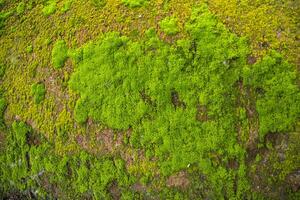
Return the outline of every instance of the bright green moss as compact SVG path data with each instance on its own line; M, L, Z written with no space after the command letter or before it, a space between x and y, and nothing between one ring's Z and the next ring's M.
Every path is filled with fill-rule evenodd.
M69 11L72 5L73 1L74 0L68 0L66 1L65 1L62 8L61 7L61 12L65 13L65 12Z
M130 8L139 7L145 4L148 0L122 0L123 3L127 6L132 7Z
M37 84L33 84L31 88L31 93L33 96L34 102L37 104L41 103L44 100L46 91L45 86L44 84L40 83L35 83Z
M19 121L10 132L3 133L7 136L6 150L0 157L1 178L0 183L0 193L11 188L23 191L34 191L37 199L111 199L112 188L116 187L122 199L195 199L199 198L220 199L251 199L252 189L248 181L248 167L246 162L249 158L244 148L249 138L250 127L249 110L244 101L249 99L245 90L253 91L254 112L257 109L261 126L257 127L262 138L266 132L283 132L293 129L298 112L294 112L298 102L295 88L293 66L277 58L276 54L271 54L253 66L247 66L246 60L250 51L247 41L231 33L204 7L194 9L191 20L185 21L195 1L146 1L152 6L142 7L142 1L123 1L141 8L129 9L120 5L121 1L109 1L105 7L100 3L101 9L95 9L89 2L73 1L71 12L57 13L48 18L41 16L41 3L34 1L33 8L21 18L13 14L12 20L3 20L6 35L0 39L2 44L1 55L7 70L3 84L5 88L5 97L9 103L6 115L7 130L11 125L11 119L21 119L31 124L54 144L44 140L31 140L36 133L29 128L24 137L25 128ZM102 138L102 127L115 129L114 140L126 131L131 132L123 139L125 144L114 146L114 153L98 150L106 142ZM37 80L43 80L48 85L47 97L40 106L32 104L31 84ZM165 187L168 177L180 171L186 172L191 183L187 189ZM158 37L154 28L145 32L148 27L157 25L157 20L170 14L178 19L176 23L165 23L166 31L161 26ZM292 160L288 158L280 175L282 179L298 164L292 149ZM177 34L172 44L167 44L160 39L162 30L167 34L177 29ZM51 69L51 40L55 43L52 54L52 64L56 69L62 67L69 56L74 61L61 70ZM68 0L58 1L55 7L63 12L69 9ZM65 42L54 42L61 37L72 48L83 47L69 51ZM34 54L26 53L28 44L34 44ZM278 89L281 83L280 76L288 84L282 84L288 89ZM70 86L77 94L65 87L71 75ZM18 4L7 1L14 11ZM12 42L11 38L18 38L18 45ZM26 154L30 159L30 169L28 169ZM117 30L123 33L105 33L113 30ZM293 100L291 110L286 105ZM100 39L96 39L96 35L104 33ZM16 142L16 133L21 136ZM267 74L274 74L274 80ZM118 157L125 157L126 162ZM132 191L136 186L138 191ZM127 174L126 167L131 175ZM232 167L232 162L237 164Z
M68 56L68 49L66 45L65 41L61 40L57 40L59 41L56 41L53 47L52 54L52 63L54 67L54 68L58 69L63 67L66 60L67 60Z
M54 13L56 12L57 6L57 0L51 0L47 2L47 6L46 4L43 9L42 10L42 11L45 16L49 16Z
M70 87L80 93L81 97L77 104L74 117L82 123L89 117L110 127L120 129L127 129L132 127L134 131L130 139L132 144L137 148L155 148L155 156L159 158L160 171L162 175L169 175L184 168L190 164L196 164L207 174L211 175L211 181L215 181L213 187L216 197L220 197L222 188L225 187L230 196L234 195L231 187L228 183L232 178L229 172L221 167L217 174L211 165L201 166L202 161L208 159L203 152L218 151L222 156L240 157L242 151L238 147L233 148L236 140L234 127L236 118L234 114L235 106L235 84L240 78L241 66L246 65L246 56L248 52L245 41L228 32L206 9L202 7L194 11L191 22L187 26L187 30L190 34L189 41L180 40L177 46L171 46L159 40L155 33L148 31L147 36L142 42L133 42L128 38L115 33L109 33L103 36L100 41L83 48L83 59L71 76ZM213 119L202 123L196 119L198 100L203 94L207 100L208 115ZM193 42L197 51L190 51ZM245 177L241 173L241 177L246 185ZM241 187L241 191L246 191L248 187ZM228 186L223 185L226 181ZM179 152L177 146L181 147ZM209 80L210 84L205 84ZM148 178L144 179L148 183Z
M26 52L28 53L32 53L33 51L33 47L34 46L30 45L26 48Z
M18 15L22 15L25 11L25 6L26 6L24 2L20 2L17 7L16 11Z
M241 79L248 86L255 90L259 87L265 87L267 97L257 96L257 108L261 125L259 131L262 136L267 131L289 131L297 120L299 103L298 98L299 92L295 83L295 75L292 71L292 66L282 60L278 54L271 55L255 65L251 68L247 66L247 58L249 50L246 40L231 33L203 6L195 9L186 27L189 37L178 41L173 45L167 44L159 39L153 29L146 32L146 37L141 41L137 42L114 32L105 34L98 42L89 44L82 49L82 58L71 77L69 84L71 88L80 94L75 111L75 119L82 124L89 117L109 127L117 129L124 129L133 128L133 132L130 138L130 144L136 148L143 148L147 150L154 150L154 156L159 159L158 165L161 175L168 176L191 165L196 165L200 171L207 175L214 198L231 197L241 198L250 188L246 174L245 151L241 145L237 144L236 126L241 120L247 128L245 108L241 108L241 112L236 113L236 103L240 95L237 84ZM216 160L216 157L235 159L240 163L238 170L233 172L220 163L227 161ZM238 191L234 192L235 176L239 177ZM151 177L145 176L141 179L146 185ZM248 75L243 74L248 68ZM281 88L280 84L288 84ZM248 138L242 138L245 143ZM289 110L288 105L293 106Z
M174 35L178 33L179 32L177 19L173 17L168 17L164 18L161 22L159 22L160 27L164 33L165 32L168 35Z
M275 52L274 51L271 55L267 56L260 62L256 64L251 68L250 72L246 70L245 72L246 76L245 78L247 83L255 88L258 96L256 105L260 121L260 135L262 139L266 133L275 132L289 131L293 130L300 113L299 109L300 107L300 96L299 89L296 83L296 72L294 67L282 59L282 56Z

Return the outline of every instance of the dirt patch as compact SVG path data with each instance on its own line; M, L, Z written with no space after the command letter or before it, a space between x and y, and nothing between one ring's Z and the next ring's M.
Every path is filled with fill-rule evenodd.
M250 66L251 65L255 64L257 60L257 58L255 56L251 55L249 57L248 55L247 62Z
M120 149L123 144L123 135L125 135L121 132L115 132L111 129L104 129L101 133L96 135L96 139L102 144L102 149L107 152L110 153L112 153Z
M3 147L4 149L5 137L3 132L2 132L0 132L0 151Z
M147 191L147 187L144 185L140 183L135 183L135 184L131 186L132 190L140 193L145 193Z
M124 142L124 138L129 136L131 132L130 128L127 131L123 132L115 131L111 129L104 129L101 131L97 131L99 130L95 125L95 124L89 121L86 123L90 124L88 127L87 132L91 134L81 135L76 135L75 140L80 147L90 152L90 153L111 154L118 154L123 152L126 148Z
M121 192L116 182L112 182L114 183L109 187L109 191L111 195L113 200L119 200L121 196Z
M89 34L89 31L87 29L83 28L81 29L76 31L75 36L77 40L77 44L80 46L81 46L87 42L91 37Z
M246 112L246 116L248 120L249 131L248 132L248 138L246 142L246 144L243 144L242 140L242 136L243 132L241 123L237 124L238 138L239 143L244 146L245 145L246 148L248 152L248 153L252 154L251 153L256 151L259 133L259 119L258 114L256 110L256 104L255 106L256 101L255 96L255 90L254 92L251 88L244 86L244 85L242 80L241 80L237 82L237 86L239 93L238 97L237 98L237 104L240 107L244 108Z
M89 145L88 147L88 143L87 138L82 135L77 135L75 138L77 143L84 149L88 149Z
M186 189L190 184L190 181L189 181L187 172L183 171L180 171L180 172L171 176L167 179L166 183L168 187L174 187L182 189Z
M147 92L143 91L141 92L140 93L141 97L145 103L146 103L153 106L155 105L155 102L153 102L150 96L145 93Z
M125 162L126 167L127 169L131 166L132 166L135 160L135 156L134 153L133 153L129 150L125 150L127 151L121 152L121 156L122 158Z
M286 177L286 181L291 187L293 192L296 192L300 190L300 169L299 169L296 171L291 173Z
M62 193L57 186L49 181L48 177L52 175L50 174L45 174L47 173L43 174L40 178L39 184L47 191L47 193L51 194L54 199L59 199L57 198L62 197Z
M180 107L184 108L186 107L185 103L181 101L179 95L177 91L173 90L171 93L171 101L175 108Z
M208 111L207 106L198 104L197 107L197 112L196 119L201 122L204 122L209 120L208 113Z
M239 168L239 164L237 160L235 159L229 159L227 166L230 170L231 169L237 170Z

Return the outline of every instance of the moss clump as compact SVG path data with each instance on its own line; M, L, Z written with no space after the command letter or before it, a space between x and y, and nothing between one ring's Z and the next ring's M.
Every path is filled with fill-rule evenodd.
M34 46L31 45L27 46L26 51L28 53L32 53L33 51L33 47Z
M35 103L38 104L42 102L44 100L46 91L45 86L43 83L35 83L37 84L33 84L31 88L31 93L33 97Z
M54 45L52 52L52 63L54 67L54 68L58 69L63 67L66 60L67 60L68 56L68 49L66 45L65 41L61 40L58 40Z
M179 31L177 22L177 18L171 17L167 17L165 18L160 22L159 23L160 27L162 30L164 32L168 35L174 35L178 33Z
M246 194L251 197L247 176L244 144L237 143L237 124L246 124L244 131L248 131L247 127L249 123L247 113L237 112L236 104L239 100L241 94L237 84L242 81L249 90L258 91L255 96L261 126L259 130L261 135L268 131L289 131L295 123L299 114L296 108L300 106L299 91L295 82L295 74L293 66L284 61L277 53L271 54L260 61L253 67L247 66L247 57L249 53L249 48L246 40L231 33L208 10L205 5L194 9L190 20L186 25L185 29L190 36L173 44L168 44L160 40L153 29L146 32L145 37L138 41L134 41L127 37L115 32L104 34L98 42L91 43L81 49L82 58L71 77L69 84L71 88L80 94L80 99L76 102L75 117L78 122L85 122L89 117L109 127L116 129L133 129L130 139L130 144L135 148L154 152L152 156L158 158L159 173L163 176L169 176L192 165L198 170L205 174L214 198L218 199L225 196L229 198L242 198ZM232 159L236 160L239 164L236 170L228 169L227 164ZM141 179L145 184L151 181L151 174ZM238 185L235 193L234 184L238 176ZM266 91L263 95L259 95L260 88ZM248 105L240 105L245 111Z
M265 134L272 132L274 133L293 130L300 113L299 106L300 108L300 97L299 88L296 83L296 71L294 66L284 61L282 56L275 52L271 52L273 53L263 58L262 61L257 63L251 67L251 71L248 67L244 69L245 75L245 83L253 87L256 91L257 100L256 103L256 108L258 112L260 124L260 138L263 138Z
M61 12L65 13L65 12L69 11L73 2L73 0L69 0L65 1L62 8L61 7Z
M122 4L123 3L127 6L132 8L137 7L143 6L148 0L122 0Z
M16 11L18 15L22 15L25 11L25 6L26 6L24 2L20 2L17 7Z
M55 13L57 8L57 4L56 0L50 0L52 1L48 1L46 6L44 6L44 9L43 7L42 11L45 16L50 16L50 15Z

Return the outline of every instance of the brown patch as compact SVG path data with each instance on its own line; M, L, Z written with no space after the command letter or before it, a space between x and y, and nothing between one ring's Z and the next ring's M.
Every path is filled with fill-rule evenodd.
M129 150L125 150L127 151L122 151L121 154L122 159L125 161L126 168L129 169L130 167L131 166L132 166L135 160L135 156L134 152L133 152Z
M286 177L286 181L291 187L294 193L295 192L296 192L300 190L300 169L296 171L291 173Z
M190 181L189 181L187 172L183 171L180 171L179 173L173 175L168 178L166 183L168 187L175 187L183 189L185 189L190 185Z
M5 137L3 132L2 132L0 132L0 151L3 147L4 149Z
M175 108L180 107L185 108L185 103L181 101L179 95L177 91L173 90L171 93L171 98L172 104L173 104Z
M53 198L58 199L56 198L62 197L62 193L63 194L59 189L59 187L57 187L57 185L50 182L48 177L52 175L50 174L46 174L46 173L42 175L39 180L40 180L40 184L47 192L53 196Z
M235 159L229 159L228 163L227 167L228 165L228 168L237 170L239 168L239 164L237 160Z
M77 44L80 46L86 43L86 41L87 41L91 38L91 34L90 36L89 33L87 29L83 28L81 29L77 31L76 30L75 36L77 40Z
M31 194L28 194L26 195L20 191L10 191L10 192L6 194L3 196L2 196L3 194L0 195L1 198L8 200L14 200L29 199L34 199L34 196L31 196Z
M154 102L152 101L150 96L145 93L147 92L143 91L141 92L140 93L141 97L145 103L149 104L150 105L154 105Z
M199 121L203 122L208 121L209 117L208 118L207 106L198 104L197 107L197 112L196 119Z
M250 66L251 65L255 64L257 60L257 58L255 56L251 55L249 57L248 55L247 62Z
M245 108L246 110L246 114L249 121L249 138L246 145L247 149L252 150L256 148L258 140L259 132L259 119L258 114L256 110L255 100L254 93L251 89L247 88L244 88L246 92L245 96L246 102Z
M265 49L269 47L270 47L270 43L266 41L262 42L261 43L260 41L259 46L261 49Z
M80 147L86 150L91 153L96 154L116 154L124 152L125 147L123 140L124 142L124 137L129 137L132 131L131 129L126 130L128 131L122 132L117 132L111 129L105 129L99 132L98 133L99 127L89 119L87 122L87 133L89 134L83 135L79 135L75 136L75 140Z
M39 136L35 134L30 134L27 139L27 141L28 145L33 146L37 146L41 144L41 142Z
M88 149L88 143L87 138L82 135L77 135L75 138L77 142L82 148L87 149Z
M46 91L46 97L44 98L48 98L47 96L50 96L55 97L55 103L56 113L60 113L63 109L65 105L65 102L63 102L67 99L69 99L68 92L62 87L61 80L63 80L64 74L63 76L63 71L52 71L54 70L47 68L49 67L39 67L36 69L38 69L37 73L39 73L41 77L45 77L46 78L40 82L43 82L45 85ZM65 69L69 68L70 67L65 67Z
M96 136L97 140L101 142L105 150L109 151L107 152L112 152L114 148L114 131L111 129L106 129L101 132L101 133Z
M134 163L141 162L145 160L146 160L145 154L144 150L139 150L137 151L130 148L127 149L120 152L121 158L125 161L125 165L128 170Z
M135 183L135 184L131 186L132 190L133 190L140 193L145 193L147 191L147 187L140 183Z
M111 195L113 200L119 200L121 196L121 192L116 182L112 182L114 183L109 187L109 191Z

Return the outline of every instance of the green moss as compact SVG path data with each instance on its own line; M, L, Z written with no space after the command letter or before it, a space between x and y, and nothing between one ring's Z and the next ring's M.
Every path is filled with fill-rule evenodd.
M33 47L34 46L30 45L26 48L26 52L28 53L32 53L33 51Z
M22 15L25 11L25 6L26 6L24 2L20 2L17 7L16 11L18 15Z
M31 93L33 96L34 102L37 104L41 103L44 100L46 91L45 86L44 84L40 83L35 83L37 84L33 84L31 88Z
M131 8L143 6L146 2L147 3L148 0L122 0L122 4L123 3L127 6L131 7Z
M256 105L260 121L260 137L263 138L266 133L273 132L292 131L296 123L300 113L298 108L300 107L300 96L299 89L296 83L296 72L294 66L283 60L282 56L275 52L272 52L272 54L262 59L263 60L253 66L250 71L245 70L245 82L255 88L257 92L257 100Z
M5 25L6 20L14 13L11 11L6 11L8 12L1 11L0 14L0 35L2 34L3 30L3 29Z
M56 41L53 47L52 54L52 63L55 69L58 69L63 67L66 60L67 60L68 56L68 49L66 45L65 41L61 40L57 40L59 41Z
M72 12L57 13L48 18L42 17L40 8L55 1L34 1L30 10L21 17L14 15L3 15L3 34L1 39L0 61L4 64L6 73L2 80L7 107L5 115L5 134L7 142L0 156L1 179L0 192L4 193L11 188L23 191L35 191L36 198L47 199L108 199L112 198L110 191L118 190L122 199L195 199L199 198L220 199L249 199L263 196L253 192L247 177L249 169L245 160L248 156L245 147L249 138L251 119L249 112L247 91L253 91L253 97L262 127L258 129L262 138L266 132L285 132L293 129L298 112L294 111L298 104L294 67L272 54L252 66L247 66L247 57L250 52L248 43L230 32L204 7L194 9L191 19L187 21L196 1L145 1L150 6L144 7L142 1L124 1L130 8L130 2L139 9L129 9L120 5L121 1L107 1L107 6L100 5L101 9L95 9L91 3L72 1ZM157 27L157 20L169 15L176 16L177 23L166 23L167 29L179 31L169 45L160 39L155 29L144 31L151 27ZM43 80L49 88L46 98L39 107L32 103L31 85L37 80ZM196 178L186 189L166 187L169 176L184 171L189 179ZM285 164L278 166L281 179L297 167L296 148L292 148ZM253 26L259 27L267 36L276 29L271 29L260 23L262 10L272 4L264 4L261 9L253 10L260 22L253 24L252 14L246 15ZM103 127L115 129L113 152L107 152L105 139L110 138L102 131ZM6 1L2 13L13 12L20 1ZM67 12L71 1L56 1L56 10ZM6 133L16 117L34 125L35 131L17 121L13 129ZM257 33L237 22L237 29L230 30L239 33ZM62 67L69 56L74 61L61 70L54 70ZM49 140L31 140L37 135L45 135ZM27 49L29 44L34 45L34 54L26 53ZM284 34L289 32L284 30L280 41L293 38ZM284 79L286 89L278 88L282 83L279 77ZM69 85L77 94L65 87L71 75ZM227 15L239 13L226 8ZM25 0L28 11L31 2ZM270 43L271 48L277 45L276 41ZM240 5L239 9L247 10L246 6ZM15 141L19 134L23 141ZM58 39L63 39L65 43L58 44ZM274 27L273 20L266 24ZM51 60L52 38L54 46ZM293 100L291 109L286 107ZM30 158L30 170L26 156ZM279 23L289 31L286 24ZM249 2L248 7L258 2ZM74 117L78 123L87 123L83 126L75 122ZM119 140L126 141L119 146ZM211 10L215 4L209 4ZM277 176L270 181L277 181ZM145 185L138 185L139 180ZM110 33L115 30L121 33ZM231 167L232 162L238 165ZM138 192L131 189L137 188Z
M165 32L168 35L174 35L178 33L179 31L177 23L178 23L176 18L172 17L168 17L164 18L161 22L159 22L160 27L164 33Z
M55 13L57 8L57 4L56 0L51 0L47 2L47 6L46 4L42 10L42 12L45 16L49 16Z
M70 10L71 6L73 2L73 0L69 0L65 1L62 8L61 9L62 12L64 13Z

